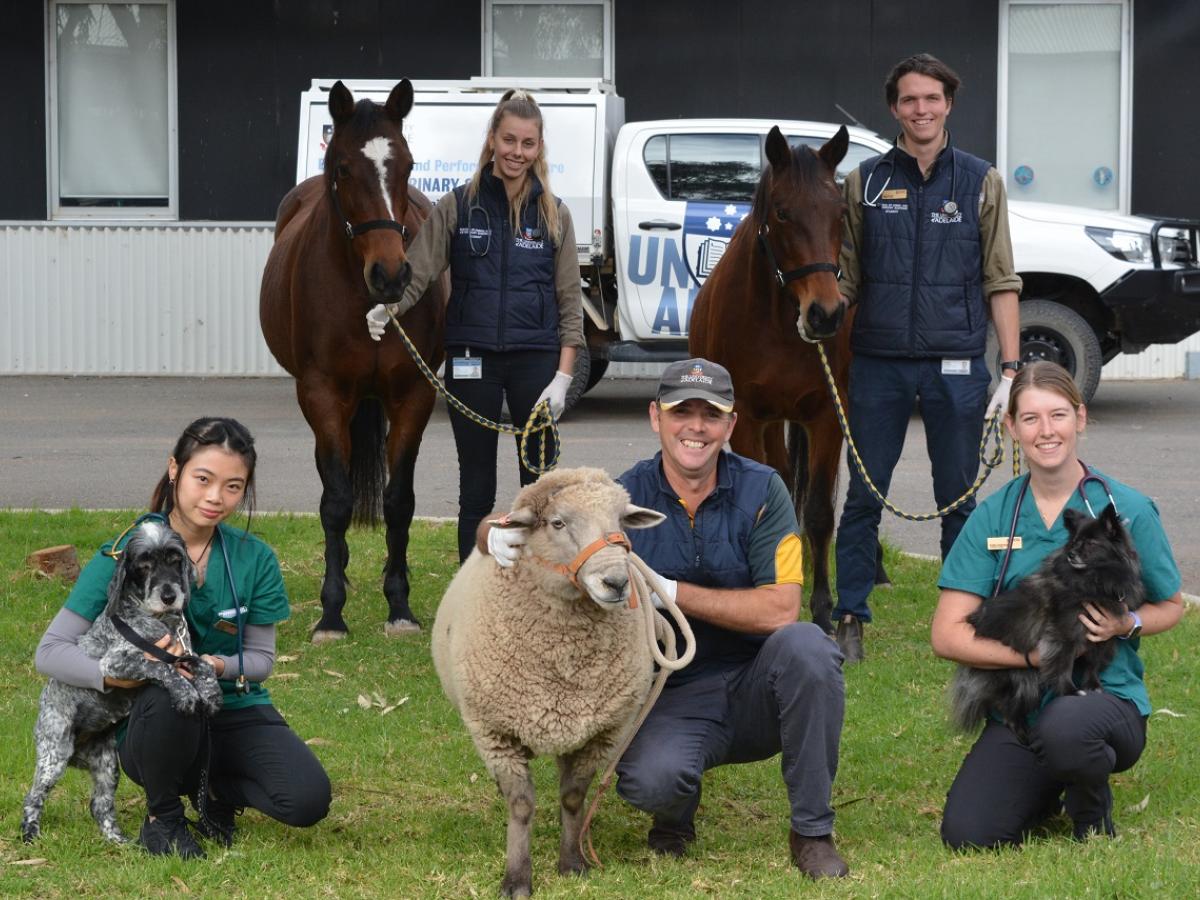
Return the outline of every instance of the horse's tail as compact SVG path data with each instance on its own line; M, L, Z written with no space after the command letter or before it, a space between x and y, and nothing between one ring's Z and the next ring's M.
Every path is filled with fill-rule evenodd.
M788 459L791 481L787 486L798 512L804 508L809 477L808 435L803 426L796 422L788 421L786 431L786 437L788 452Z
M362 398L350 424L351 451L350 458L350 478L353 496L353 523L374 526L379 522L386 471L385 441L387 428L382 403L375 397Z

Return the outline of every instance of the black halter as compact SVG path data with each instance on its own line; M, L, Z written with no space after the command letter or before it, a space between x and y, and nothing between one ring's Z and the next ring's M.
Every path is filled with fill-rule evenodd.
M762 223L757 235L759 243L763 250L781 288L793 281L818 272L831 272L839 281L841 277L841 270L835 263L821 262L813 263L785 272L780 270L770 243L767 239L769 228L768 223Z
M408 231L406 226L391 219L383 219L371 220L355 225L351 225L344 213L340 203L336 179L331 181L332 187L331 195L335 212L349 240L370 230L383 229L389 229L399 232L406 244L408 240Z

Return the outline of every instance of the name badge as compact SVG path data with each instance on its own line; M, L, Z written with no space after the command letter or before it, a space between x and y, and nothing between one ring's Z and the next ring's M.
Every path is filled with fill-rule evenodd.
M971 359L942 359L941 372L944 375L970 375Z
M452 360L452 371L454 380L478 380L482 378L482 359L478 357L459 357Z
M1007 536L1001 537L991 537L987 538L987 549L990 551L1003 551L1008 549L1009 541ZM1021 536L1014 536L1012 539L1012 550L1018 550L1022 549L1022 540Z
M898 188L896 189L892 189L884 190L881 195L881 199L886 200L903 200L907 199L907 188Z

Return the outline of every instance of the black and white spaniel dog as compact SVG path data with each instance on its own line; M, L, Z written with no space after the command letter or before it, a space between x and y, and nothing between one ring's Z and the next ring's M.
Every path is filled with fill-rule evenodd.
M135 528L122 552L109 587L107 607L79 640L79 647L99 662L102 675L162 685L176 710L182 714L211 716L221 709L222 694L212 665L192 654L183 612L190 598L189 587L193 569L182 538L166 525L149 519ZM106 839L125 842L116 820L114 797L119 777L115 726L130 713L138 689L115 689L104 692L73 686L51 678L42 692L34 733L37 758L33 784L24 801L22 834L25 841L32 841L40 834L40 820L46 797L70 764L89 770L92 780L91 811ZM178 657L152 646L168 632L186 649L184 655ZM192 674L190 681L179 672L182 667ZM158 658L146 658L147 650Z

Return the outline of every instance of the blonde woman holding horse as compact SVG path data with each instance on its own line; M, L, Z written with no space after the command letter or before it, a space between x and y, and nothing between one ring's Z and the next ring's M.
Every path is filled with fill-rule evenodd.
M523 425L537 404L548 399L553 417L561 416L578 352L584 347L581 292L573 225L568 209L550 190L542 113L533 98L522 90L507 90L493 112L473 179L442 197L407 253L413 276L399 304L378 304L366 316L371 337L381 340L391 312L402 317L448 267L451 275L451 294L447 310L445 386L450 393L482 417L497 421L505 398L514 423ZM498 433L472 421L451 406L449 410L460 466L458 534L460 561L472 551L479 522L495 507ZM529 484L537 477L519 460L520 484Z

